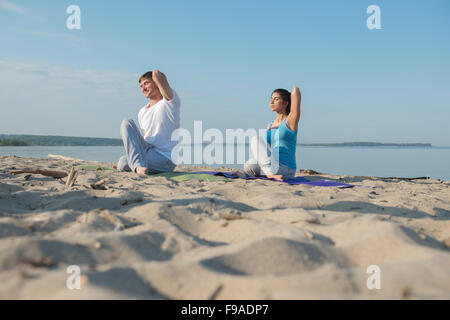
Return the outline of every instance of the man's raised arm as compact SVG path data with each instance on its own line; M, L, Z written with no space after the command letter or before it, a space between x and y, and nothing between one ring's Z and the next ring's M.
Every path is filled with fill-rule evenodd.
M152 78L158 87L162 95L167 101L171 101L173 98L173 92L169 85L169 84L166 77L163 73L158 70L154 70L153 72L152 70Z

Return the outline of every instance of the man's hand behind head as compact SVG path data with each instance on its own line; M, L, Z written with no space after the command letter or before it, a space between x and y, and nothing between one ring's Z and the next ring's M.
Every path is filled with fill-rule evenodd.
M163 73L156 69L152 71L152 76L153 80L158 87L162 95L165 99L169 101L173 99L173 94L172 89L171 89L166 77Z
M152 71L152 77L155 82L162 82L160 81L165 80L167 81L165 74L156 69Z

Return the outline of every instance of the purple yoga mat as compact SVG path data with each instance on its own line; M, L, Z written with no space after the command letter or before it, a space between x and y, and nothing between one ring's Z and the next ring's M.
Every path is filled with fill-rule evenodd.
M347 188L351 188L356 186L354 185L331 181L320 180L312 182L303 177L295 177L295 178L288 180L283 181L283 183L287 183L293 185L304 184L314 186L330 187ZM223 176L227 178L235 179L240 177L228 172L204 171L194 172L200 174L209 174L217 176ZM258 176L254 177L243 178L245 179L259 179L276 181L276 180L268 178L264 176Z

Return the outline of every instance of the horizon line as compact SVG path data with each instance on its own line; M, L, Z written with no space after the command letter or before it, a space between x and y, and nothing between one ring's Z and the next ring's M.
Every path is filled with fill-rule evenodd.
M358 143L362 143L393 144L428 144L433 146L433 143L427 142L390 142L368 141L346 141L344 142L319 142L309 143L305 142L301 143L297 143L297 145L301 145L322 144L344 144ZM101 137L75 136L49 135L24 134L10 134L0 133L0 137L3 136L24 136L47 137L55 137L72 138L95 139L123 140L120 138ZM243 143L236 143L239 144L248 144L249 142ZM204 142L201 144L208 143L213 143L211 142ZM450 146L441 146L444 147L450 147ZM190 143L193 144L199 144L197 143ZM228 144L223 142L222 144Z

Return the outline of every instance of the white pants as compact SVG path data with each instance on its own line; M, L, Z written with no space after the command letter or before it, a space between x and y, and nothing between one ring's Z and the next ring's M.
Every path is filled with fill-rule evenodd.
M279 163L278 156L271 153L264 139L260 136L256 136L252 138L250 145L252 153L254 158L249 159L244 165L244 171L247 175L252 176L257 176L261 175L274 174L283 175L283 179L290 179L295 177L296 170L284 165Z

